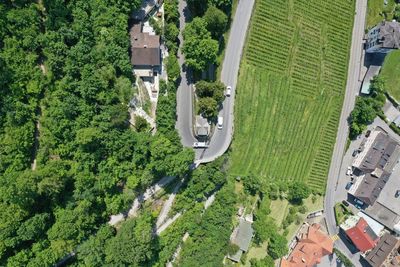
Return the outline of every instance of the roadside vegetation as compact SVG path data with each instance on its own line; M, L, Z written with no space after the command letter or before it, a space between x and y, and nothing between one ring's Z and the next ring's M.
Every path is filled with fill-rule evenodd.
M337 203L334 207L336 224L339 225L345 221L350 215L353 215L349 209L341 203Z
M394 51L390 52L385 58L380 75L385 82L387 90L388 93L398 101L400 101L400 74L399 76L400 70L400 53L399 49ZM399 4L399 8L400 10L400 6Z
M215 82L216 76L217 59L221 54L225 47L224 34L227 30L228 22L228 16L231 10L232 1L212 0L208 1L201 1L193 0L188 2L188 7L191 13L194 17L192 21L186 25L183 34L184 39L183 50L185 57L185 63L190 69L194 79L197 83L195 92L197 97L195 103L196 107L195 112L212 121L218 114L220 105L224 98L224 90L225 86L220 82Z
M380 75L374 77L371 81L370 88L370 92L371 92L369 96L357 96L355 106L349 117L350 129L349 135L350 139L354 139L364 131L371 122L378 116L384 119L384 114L382 109L386 101L385 90L386 92L386 87L385 82Z
M342 262L345 267L354 267L354 265L351 261L351 260L346 257L343 253L338 250L339 249L334 248L333 250L336 255L341 262Z
M311 1L263 1L257 0L254 9L240 71L235 108L235 135L232 146L232 172L236 175L248 175L250 171L264 179L274 179L280 181L303 181L315 192L324 193L328 169L336 136L347 76L347 64L349 53L354 12L354 1L345 0L325 2Z

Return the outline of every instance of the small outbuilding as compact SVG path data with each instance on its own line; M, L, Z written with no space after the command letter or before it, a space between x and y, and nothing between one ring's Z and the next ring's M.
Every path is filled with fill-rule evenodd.
M252 222L248 221L243 218L240 218L239 225L234 231L231 239L232 243L237 245L240 249L233 255L228 255L229 259L235 262L239 262L242 255L244 253L248 251L251 241L254 232L252 228Z
M199 115L197 115L195 119L195 135L198 137L207 137L210 133L210 125L207 120L207 119Z

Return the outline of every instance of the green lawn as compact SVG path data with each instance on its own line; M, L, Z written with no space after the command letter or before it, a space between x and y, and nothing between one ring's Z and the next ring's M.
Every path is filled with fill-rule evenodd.
M336 224L339 225L345 221L348 217L348 216L352 215L351 211L347 208L341 203L337 203L334 207L335 215Z
M396 100L400 101L400 50L395 50L397 51L390 52L386 57L381 72L381 76L385 79L388 91Z
M294 180L302 180L308 183L312 189L324 193L325 183L336 135L346 81L348 60L354 12L354 1L350 0L327 1L315 0L297 0L271 1L256 0L240 71L235 108L235 134L232 146L232 173L239 175L253 173L267 179Z
M393 14L392 13L394 9L395 5L395 1L393 0L388 0L388 5L384 6L384 0L368 0L367 19L367 28L370 28L374 26L381 21L385 19L384 15L384 11L387 15L387 20L391 20L393 18Z

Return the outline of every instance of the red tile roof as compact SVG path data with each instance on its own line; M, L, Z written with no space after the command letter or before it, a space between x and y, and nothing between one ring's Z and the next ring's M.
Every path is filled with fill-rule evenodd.
M372 230L367 223L364 218L360 218L360 219L354 227L347 230L346 232L347 236L351 239L355 246L362 252L368 251L369 250L375 247L379 240L379 239Z
M328 235L319 230L321 226L317 224L313 224L308 228L308 232L305 234L303 236L287 259L282 259L281 263L281 267L312 267L317 264L321 262L321 258L327 255L332 254L333 250L333 242Z

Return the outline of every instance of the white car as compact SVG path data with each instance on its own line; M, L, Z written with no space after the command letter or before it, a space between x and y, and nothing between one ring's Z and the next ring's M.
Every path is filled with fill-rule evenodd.
M209 146L205 143L207 142L194 142L193 144L193 148L206 148Z
M228 96L232 95L231 94L232 88L231 86L227 86L226 89L225 95Z
M218 129L222 129L223 127L223 117L218 117L218 121L217 126Z
M352 176L352 169L350 166L347 168L346 175L350 176L351 174Z

